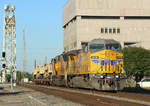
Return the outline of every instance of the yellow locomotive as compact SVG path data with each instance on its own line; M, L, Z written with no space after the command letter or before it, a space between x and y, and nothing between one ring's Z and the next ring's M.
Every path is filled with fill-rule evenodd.
M79 50L75 50L65 53L62 54L52 59L50 66L51 68L49 69L51 74L49 74L49 77L45 81L46 77L40 77L39 79L37 72L38 68L33 69L33 76L37 75L35 78L34 76L34 81L39 83L40 82L47 81L44 83L47 83L58 86L76 87L81 88L87 88L101 90L122 90L125 84L125 74L123 60L123 55L121 52L121 48L120 44L116 41L111 39L94 39L86 45L83 49ZM43 70L40 70L42 74L44 70L44 74L46 74L46 72L43 68Z

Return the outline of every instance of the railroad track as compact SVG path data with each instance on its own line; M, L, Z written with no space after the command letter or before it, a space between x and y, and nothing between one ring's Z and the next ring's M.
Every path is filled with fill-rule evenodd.
M39 85L29 84L20 84L18 85L33 89L34 90L39 91L45 93L49 95L52 95L60 97L70 101L86 105L103 106L103 105L110 106L150 106L150 95L146 95L130 93L122 92L115 93L107 92L102 92L93 90L77 89L73 88L55 87Z

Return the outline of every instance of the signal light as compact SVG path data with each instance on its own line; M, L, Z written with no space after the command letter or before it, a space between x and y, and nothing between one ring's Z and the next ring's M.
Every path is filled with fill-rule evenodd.
M3 52L2 53L2 57L5 58L5 54L7 53Z
M2 64L2 68L6 68L6 64Z

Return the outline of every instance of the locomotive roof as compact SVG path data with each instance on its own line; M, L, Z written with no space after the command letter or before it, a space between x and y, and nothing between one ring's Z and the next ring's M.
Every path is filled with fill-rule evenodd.
M64 55L68 55L77 54L82 50L78 49L80 50L73 50L62 54Z
M100 39L95 39L88 43L91 44L119 44L119 42L112 39L106 39L98 38Z
M94 44L121 44L117 41L112 39L105 39L99 38L97 39L91 40L89 43L89 45ZM56 60L60 58L62 56L73 55L77 54L82 51L84 50L80 49L77 49L79 50L73 50L68 52L64 52L61 54L57 56L50 61L52 61L56 59Z

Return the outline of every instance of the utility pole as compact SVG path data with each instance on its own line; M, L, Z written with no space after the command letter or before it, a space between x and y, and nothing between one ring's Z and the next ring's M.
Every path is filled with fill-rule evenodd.
M34 68L36 68L37 67L36 60L35 58L34 64Z
M23 57L22 66L22 78L24 81L24 72L26 72L26 47L25 34L25 30L23 30L23 53L22 57L23 55L22 59Z
M47 64L47 56L45 56L45 63L43 64Z
M13 89L13 86L16 86L16 29L15 12L15 6L13 5L9 6L11 5L5 5L4 10L4 24L3 28L4 26L3 42L2 59L2 82L5 83L6 81L6 74L11 74L11 89Z

